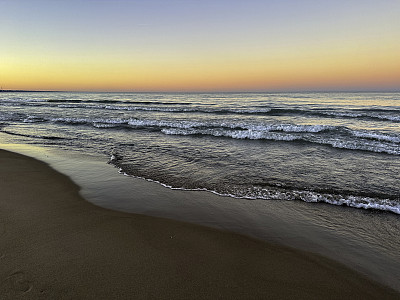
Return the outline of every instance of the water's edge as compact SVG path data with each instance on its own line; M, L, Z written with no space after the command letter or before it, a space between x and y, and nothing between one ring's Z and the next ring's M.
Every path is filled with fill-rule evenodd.
M29 145L1 144L0 148L19 153L44 161L58 171L68 176L81 187L81 193L87 201L106 208L154 216L159 216L236 232L271 242L277 243L326 256L342 263L381 283L400 291L400 255L396 254L400 248L398 239L389 244L387 239L396 239L398 235L390 235L397 231L398 216L387 212L377 212L320 204L311 204L298 201L266 201L238 199L231 199L203 191L191 191L173 190L156 183L120 175L117 169L107 163L105 158ZM388 232L371 232L366 235L363 227L372 222L375 228L384 226Z

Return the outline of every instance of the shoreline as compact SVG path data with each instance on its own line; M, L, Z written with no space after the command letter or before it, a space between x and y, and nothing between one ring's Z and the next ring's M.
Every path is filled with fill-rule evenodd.
M46 163L55 170L69 178L80 187L79 193L86 201L103 208L130 213L164 218L214 228L225 231L237 233L271 243L319 255L340 263L383 285L400 292L400 241L398 237L399 224L397 215L391 213L377 212L320 203L312 204L299 201L278 201L246 200L220 196L204 191L185 191L168 189L157 183L120 174L115 167L107 163L109 157L87 154L50 147L36 146L27 144L1 143L0 148L30 157Z
M337 262L318 255L287 247L269 243L239 234L163 218L114 211L96 206L84 200L79 194L79 187L66 176L54 170L45 163L32 158L0 149L1 172L0 233L3 242L0 248L0 262L2 266L0 273L0 294L3 299L13 299L18 296L33 299L67 299L71 298L102 299L154 298L161 299L207 299L219 297L228 299L258 298L303 299L322 298L329 299L361 297L365 299L398 298L399 294L393 290L377 283Z

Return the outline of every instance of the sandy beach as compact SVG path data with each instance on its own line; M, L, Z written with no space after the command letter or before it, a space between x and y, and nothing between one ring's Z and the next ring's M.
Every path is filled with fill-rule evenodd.
M181 222L159 218L113 211L98 207L85 201L79 194L79 188L67 177L55 171L44 163L22 155L0 150L0 185L1 189L0 208L0 299L257 299L399 299L399 294L331 260L312 254L268 243L237 234Z

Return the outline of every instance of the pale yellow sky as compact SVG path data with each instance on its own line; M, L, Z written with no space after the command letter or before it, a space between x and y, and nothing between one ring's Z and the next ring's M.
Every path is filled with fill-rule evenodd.
M150 1L146 4L133 1L109 1L81 3L77 1L35 1L35 5L27 1L10 1L0 2L0 10L9 12L0 22L0 34L2 38L0 50L0 84L7 89L72 90L173 91L280 90L297 90L400 89L400 1L385 1L379 3L370 1L347 1L345 12L342 1L324 5L316 1L305 1L301 5L291 0L292 5L278 4L274 1L249 1L246 5L238 1L223 1L219 3L170 1L171 6L162 6L160 1Z

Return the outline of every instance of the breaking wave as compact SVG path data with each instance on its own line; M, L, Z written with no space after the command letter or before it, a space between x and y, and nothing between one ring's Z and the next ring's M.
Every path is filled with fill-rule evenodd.
M52 118L46 119L41 117L31 116L26 116L19 114L8 114L0 116L0 121L18 120L28 123L46 122L61 123L69 125L80 125L91 126L102 129L116 129L121 128L135 130L144 130L159 131L166 135L196 136L204 136L221 137L237 139L281 141L299 141L327 145L337 148L352 150L359 150L396 155L400 155L400 136L392 134L386 134L381 132L361 130L354 130L341 126L315 125L282 124L252 123L239 122L235 123L225 122L216 122L212 121L208 122L190 121L176 121L149 119L103 119L99 118L95 119L85 118Z
M236 108L220 106L211 103L199 105L193 102L177 101L144 101L122 100L100 100L78 99L37 99L17 97L1 99L0 106L45 106L56 107L66 109L90 109L132 111L150 111L170 113L187 113L218 114L223 115L227 114L248 115L275 116L292 116L351 119L374 120L394 122L400 122L400 109L386 108L377 108L373 107L366 109L342 109L316 108L304 106L302 107L277 107L273 105L263 105L250 107Z
M379 210L382 211L388 211L396 214L400 214L400 199L379 198L366 196L351 195L324 193L314 191L300 190L294 190L279 188L275 188L271 187L267 188L263 188L255 186L244 188L246 187L233 187L229 190L223 190L223 191L208 189L204 187L192 188L176 187L169 184L148 178L134 175L128 173L119 165L118 161L123 159L116 154L112 154L108 162L118 168L120 173L124 175L142 179L160 184L165 187L176 190L207 191L222 196L227 196L235 198L254 200L267 200L302 201L310 203L324 203L341 206L346 206L355 208Z

